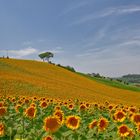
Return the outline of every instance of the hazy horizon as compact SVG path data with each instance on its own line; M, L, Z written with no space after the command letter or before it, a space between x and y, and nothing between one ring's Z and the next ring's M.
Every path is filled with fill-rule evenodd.
M6 49L10 57L25 59L39 60L38 54L45 51L50 51L54 53L54 58L51 59L54 63L73 66L78 71L86 73L99 73L102 75L112 77L116 77L128 74L140 74L140 4L140 0L106 0L102 1L96 0L86 0L68 1L62 0L58 1L56 0L52 1L36 0L17 0L9 1L1 0L0 3L0 56L7 55Z

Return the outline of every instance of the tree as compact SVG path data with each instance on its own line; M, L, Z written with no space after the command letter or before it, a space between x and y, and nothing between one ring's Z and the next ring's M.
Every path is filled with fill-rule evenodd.
M38 55L42 60L43 58L43 61L47 60L49 63L49 59L54 56L54 54L50 52L44 52L46 53L42 53Z

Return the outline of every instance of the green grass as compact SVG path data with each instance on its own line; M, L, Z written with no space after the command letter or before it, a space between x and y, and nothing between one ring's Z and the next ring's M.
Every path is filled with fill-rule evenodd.
M140 92L140 88L136 87L132 85L126 85L115 80L112 81L108 79L99 78L95 77L91 77L83 73L77 72L77 74L81 75L89 79L102 83L106 85L107 85L118 88L123 89L129 90L133 91Z

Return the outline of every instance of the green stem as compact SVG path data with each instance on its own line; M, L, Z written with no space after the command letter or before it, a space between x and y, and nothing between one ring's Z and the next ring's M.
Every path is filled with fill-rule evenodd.
M32 118L32 127L33 129L34 122Z
M10 140L12 140L12 128L10 128Z
M24 138L24 115L22 119L23 129L23 140Z

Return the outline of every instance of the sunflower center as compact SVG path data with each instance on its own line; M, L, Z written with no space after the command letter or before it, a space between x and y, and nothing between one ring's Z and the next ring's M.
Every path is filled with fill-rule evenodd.
M122 119L124 116L125 115L121 112L118 112L117 117L118 119Z
M100 122L100 126L101 128L105 127L106 123L104 120L101 120Z
M134 121L137 123L140 123L140 115L135 115L134 117Z
M78 120L74 118L71 118L70 120L70 124L73 126L77 126Z
M127 131L128 133L128 128L126 126L122 126L120 129L120 133L125 134Z

